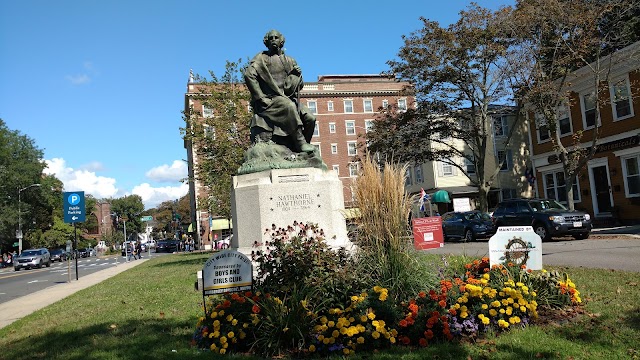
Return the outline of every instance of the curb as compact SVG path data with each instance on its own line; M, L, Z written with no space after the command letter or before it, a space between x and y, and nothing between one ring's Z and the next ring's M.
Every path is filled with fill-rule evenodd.
M58 284L22 297L11 300L4 303L0 304L0 329L1 329L22 318L32 313L67 297L78 291L89 287L99 283L113 276L129 269L148 260L143 258L138 260L122 263L103 270L98 271L67 283Z

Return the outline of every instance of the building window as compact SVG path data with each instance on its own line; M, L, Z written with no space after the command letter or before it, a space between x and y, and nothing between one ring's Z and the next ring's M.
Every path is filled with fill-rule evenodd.
M398 106L398 110L402 111L406 111L407 109L407 103L406 99L398 99L398 103L397 101Z
M388 100L382 100L382 107L383 109L387 109L388 107Z
M498 151L497 152L497 160L498 164L502 163L501 168L500 166L500 171L507 171L512 169L513 168L512 161L512 151L507 149L506 153L504 150L500 150Z
M307 106L311 112L313 114L317 114L317 102L315 101L307 101Z
M349 163L349 176L352 177L357 177L358 175L358 163Z
M414 166L415 180L417 184L423 182L422 170L422 166L420 165L416 165L418 166Z
M310 144L315 147L319 155L321 156L321 152L320 143L311 142L313 143Z
M328 111L334 111L334 106L333 101L328 101L327 104Z
M337 154L338 152L338 148L337 144L333 143L331 145L331 154Z
M475 165L473 160L475 156L471 155L466 155L470 157L470 159L466 157L464 157L465 167L466 172L468 175L472 175L476 173Z
M355 121L350 120L346 120L345 122L346 130L346 134L349 135L356 135L355 126Z
M356 141L348 141L347 144L347 155L352 156L358 155L358 142Z
M212 118L214 117L214 113L213 108L210 108L205 105L203 105L202 108L202 114L204 118Z
M319 132L319 126L317 122L315 124L313 135L314 137L318 137L320 135Z
M405 186L408 186L412 185L412 178L410 168L407 168L405 172Z
M545 197L550 199L554 199L562 203L567 203L566 184L563 171L553 171L549 172L543 173L543 184L545 191ZM580 198L579 187L577 180L573 185L573 197L575 202L580 202Z
M596 108L595 93L591 91L590 93L581 95L580 100L581 98L581 106L583 122L583 125L585 129L591 128L595 126L596 122Z
M370 113L373 112L373 104L371 99L365 99L364 101L363 99L363 104L364 112Z
M365 120L365 131L366 133L370 132L373 128L374 124L374 120Z
M336 124L334 123L329 123L329 132L332 133L336 133Z
M514 189L501 189L501 192L502 200L510 199L518 197L516 195L516 190Z
M453 167L450 163L446 163L442 162L441 165L442 171L442 175L445 176L453 176L454 174Z
M344 112L347 113L352 113L354 112L353 105L353 100L344 100Z
M629 117L633 116L633 110L631 102L631 93L628 79L626 76L625 78L613 83L611 86L611 99L613 110L614 120L620 120Z
M547 142L550 138L550 134L549 127L548 127L546 119L540 114L536 114L535 116L535 120L537 131L538 143Z
M215 129L213 126L206 124L203 125L204 132L204 136L209 139L214 140L216 139Z
M561 106L557 111L558 127L560 130L560 135L563 136L572 133L572 129L569 109L568 106Z
M633 197L640 196L640 154L631 157L623 158L623 165L625 189L626 195L629 197Z
M335 171L338 176L339 176L339 165L332 165L332 169Z
M507 116L501 116L497 117L493 118L494 129L494 133L496 137L504 137L508 135L508 130L509 132L508 125Z

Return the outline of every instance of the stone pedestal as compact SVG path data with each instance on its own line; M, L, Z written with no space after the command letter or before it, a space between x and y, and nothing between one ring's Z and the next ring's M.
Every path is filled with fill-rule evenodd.
M233 187L231 197L233 224L233 238L230 246L245 254L250 254L254 249L253 244L257 242L262 244L271 238L264 232L275 224L277 228L292 225L294 221L305 223L316 223L325 232L327 243L333 247L350 247L345 224L342 183L334 171L325 171L315 168L296 168L294 169L275 169L233 177Z

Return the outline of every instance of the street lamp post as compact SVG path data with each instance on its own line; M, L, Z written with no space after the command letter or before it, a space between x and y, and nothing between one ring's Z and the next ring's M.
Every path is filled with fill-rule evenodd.
M19 223L17 235L19 245L18 254L22 254L22 241L23 237L21 223L21 195L22 191L26 190L33 187L39 187L42 185L38 183L35 184L32 184L28 186L18 190L18 217Z

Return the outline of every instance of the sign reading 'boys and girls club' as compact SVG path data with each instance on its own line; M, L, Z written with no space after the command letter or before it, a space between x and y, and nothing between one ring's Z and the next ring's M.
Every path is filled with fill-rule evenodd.
M253 273L251 260L245 255L238 251L229 249L214 253L207 261L202 271L203 295L211 295L229 292L238 292L251 290L252 286L252 277Z

